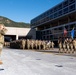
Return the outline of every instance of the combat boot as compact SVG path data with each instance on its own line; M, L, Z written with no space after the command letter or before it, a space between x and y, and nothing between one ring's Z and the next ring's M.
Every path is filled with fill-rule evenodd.
M4 64L3 63L0 59L0 65Z

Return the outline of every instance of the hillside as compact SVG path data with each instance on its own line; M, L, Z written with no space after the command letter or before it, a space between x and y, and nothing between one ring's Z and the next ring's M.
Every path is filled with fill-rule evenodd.
M30 24L29 23L19 22L15 22L7 18L6 17L0 16L0 23L3 23L5 26L10 27L18 27L25 28L23 27L28 28L30 27Z

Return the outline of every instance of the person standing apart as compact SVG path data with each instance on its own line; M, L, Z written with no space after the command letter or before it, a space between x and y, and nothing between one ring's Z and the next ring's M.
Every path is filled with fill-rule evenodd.
M4 36L7 30L4 25L5 24L0 24L0 64L4 64L3 63L1 60L1 56L2 50L4 43Z

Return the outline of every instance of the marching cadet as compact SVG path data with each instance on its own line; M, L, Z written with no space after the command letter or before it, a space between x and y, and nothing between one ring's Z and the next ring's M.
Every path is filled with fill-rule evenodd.
M46 48L49 49L50 49L51 45L51 41L48 41L47 44Z
M43 47L43 50L47 49L46 48L46 43L43 39L42 43Z
M63 45L63 52L66 53L66 46L67 42L65 38Z
M62 40L61 36L58 40L59 50L59 54L62 50Z
M38 46L38 40L35 40L35 47L37 50Z
M64 41L63 46L63 53L65 53L65 50L66 46Z
M34 40L31 40L31 48L34 49Z
M30 41L31 40L27 39L27 49L30 49Z
M76 49L76 37L73 41L74 51L75 53Z
M73 50L73 41L70 37L69 41L70 49L70 53L71 53L75 52Z
M25 50L27 47L27 42L25 38Z
M22 48L24 51L25 47L25 41L26 40L22 39Z
M54 45L55 45L53 41L52 40L51 45L52 49L54 49Z
M67 46L66 44L67 48L67 53L71 52L70 51L70 45L68 37L66 40L67 40Z
M41 50L42 41L40 40L39 39L38 44L39 50Z

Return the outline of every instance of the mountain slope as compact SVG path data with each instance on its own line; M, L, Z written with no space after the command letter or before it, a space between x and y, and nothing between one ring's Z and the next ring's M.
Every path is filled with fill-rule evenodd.
M29 23L19 22L15 22L7 18L6 17L0 16L0 23L3 23L5 26L10 27L18 27L25 28L23 27L28 28L30 27L30 24Z

